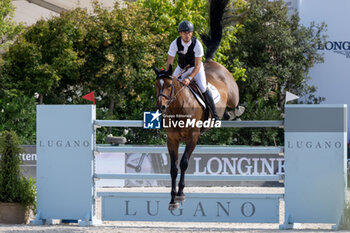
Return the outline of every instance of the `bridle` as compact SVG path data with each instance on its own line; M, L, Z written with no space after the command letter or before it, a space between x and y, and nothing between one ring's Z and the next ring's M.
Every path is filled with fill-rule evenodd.
M165 107L166 110L172 102L176 100L177 96L186 86L181 87L181 89L175 93L175 86L174 79L176 79L180 77L181 75L187 71L187 69L183 69L177 76L161 76L157 77L157 81L159 79L167 78L171 80L172 81L171 86L171 88L170 95L166 95L162 93L162 90L159 91L161 91L158 96L158 97L161 96L165 97L168 101Z

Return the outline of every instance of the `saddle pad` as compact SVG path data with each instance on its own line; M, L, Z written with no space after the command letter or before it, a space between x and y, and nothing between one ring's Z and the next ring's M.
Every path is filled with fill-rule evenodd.
M188 86L188 87L198 101L204 108L205 109L206 109L206 105L202 98L191 88L193 87Z
M211 92L214 102L215 103L219 102L221 98L220 95L220 94L216 87L210 83L209 82L207 86Z
M214 102L215 103L219 102L221 97L220 98L220 94L219 92L215 86L209 83L208 84L207 86L208 88L211 92ZM195 97L198 101L204 108L205 110L206 106L206 105L203 99L189 86L188 86L190 90L194 95Z

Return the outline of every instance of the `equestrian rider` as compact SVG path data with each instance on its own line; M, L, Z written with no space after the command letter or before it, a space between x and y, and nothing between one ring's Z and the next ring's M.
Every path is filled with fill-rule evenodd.
M172 75L176 76L183 70L187 67L190 67L186 72L182 74L182 83L187 86L189 85L190 81L195 80L201 92L202 92L215 120L219 120L216 110L215 104L211 93L207 86L206 78L204 68L202 61L202 57L204 53L203 47L199 40L196 39L193 35L194 26L191 22L187 21L182 21L178 27L178 31L180 36L171 43L168 53L168 58L166 67L167 71L171 65L173 65L176 52L178 55L178 65Z

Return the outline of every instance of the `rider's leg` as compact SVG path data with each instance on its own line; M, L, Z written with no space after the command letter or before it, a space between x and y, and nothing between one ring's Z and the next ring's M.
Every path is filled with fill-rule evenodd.
M212 116L216 121L221 119L219 117L217 114L215 104L211 93L208 87L207 89L203 94L206 100L207 104L208 104L213 116Z
M206 78L203 64L202 63L200 70L194 78L200 90L203 94L207 103L208 106L212 113L213 117L215 120L219 120L219 118L217 114L215 104L212 95L210 91L207 87Z
M190 68L185 72L181 75L182 76L177 78L181 81L185 78L189 76L192 72L194 68L193 66L192 68ZM175 77L183 71L178 65L173 73L174 78Z
M181 72L181 68L178 66L177 66L174 71L173 73L173 77L174 75L175 77Z
M204 93L206 91L207 87L206 77L204 69L204 67L203 63L202 63L199 71L195 77L194 78L195 81L201 92Z

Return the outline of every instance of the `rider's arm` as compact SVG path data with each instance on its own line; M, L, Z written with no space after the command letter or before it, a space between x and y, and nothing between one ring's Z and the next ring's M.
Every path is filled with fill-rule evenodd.
M192 77L195 77L197 74L199 72L202 60L202 57L195 57L195 66L192 72L188 77L190 80L194 78Z
M176 57L168 55L168 58L166 66L166 70L169 70L169 66L172 65L173 65L174 61L174 58Z
M174 61L178 48L177 49L176 39L170 44L168 52L168 58L166 66L166 70L169 70L170 65L173 65Z

